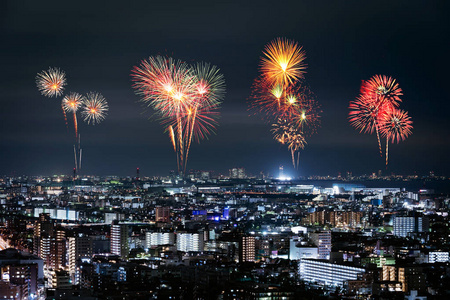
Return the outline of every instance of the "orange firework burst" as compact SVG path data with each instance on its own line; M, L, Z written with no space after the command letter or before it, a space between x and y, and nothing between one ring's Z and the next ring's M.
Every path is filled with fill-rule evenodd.
M304 77L304 74L307 66L304 61L305 59L305 53L297 43L283 38L277 38L265 47L264 56L261 61L261 70L270 84L275 85L287 86L288 84L292 84L296 81Z
M89 124L93 124L94 125L99 123L105 119L107 112L109 108L106 100L101 94L93 92L89 92L83 101L83 105L82 112L83 120Z
M62 103L63 109L67 112L77 112L78 110L81 106L83 98L83 96L77 93L71 92L63 98Z
M177 158L178 169L180 173L185 171L191 143L194 138L198 141L208 136L214 129L217 124L216 120L219 115L217 111L223 99L225 92L224 78L217 67L206 63L198 63L192 67L185 63L169 58L157 56L141 62L140 67L134 67L131 75L134 81L133 86L143 102L152 107L169 133Z
M36 77L36 83L38 88L42 95L49 97L56 97L61 95L63 91L66 84L66 80L65 73L58 68L49 68L49 70L38 73Z

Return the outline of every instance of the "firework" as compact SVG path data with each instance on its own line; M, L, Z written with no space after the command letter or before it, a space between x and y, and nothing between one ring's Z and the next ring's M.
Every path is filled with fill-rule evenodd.
M292 127L291 124L288 119L284 118L278 118L276 123L272 125L272 130L271 130L274 136L274 139L281 143L282 144L286 144L289 140L291 132Z
M349 120L352 126L353 126L361 132L368 133L373 133L375 129L378 132L378 121L380 117L380 110L377 104L375 99L369 96L361 95L354 100L350 102L349 108L350 110L349 116Z
M93 124L94 125L99 123L105 119L108 109L108 105L106 100L101 94L93 92L89 92L83 101L83 105L81 113L83 117L83 120L89 124Z
M379 127L379 121L389 108L389 106L385 105L380 107L378 102L376 98L370 95L362 94L355 100L350 102L349 109L350 107L349 120L352 126L353 126L361 132L370 133L376 132L380 155L382 156L382 147L380 138Z
M83 96L77 93L72 92L65 96L62 101L62 106L64 110L63 111L76 113L81 106L83 101Z
M206 63L198 63L193 66L173 59L157 56L141 62L140 66L133 68L132 72L133 86L143 102L153 108L169 134L172 144L177 155L177 163L179 172L185 171L192 139L200 140L208 137L217 125L218 110L225 94L225 85L223 76L218 68Z
M307 66L304 61L305 59L305 53L297 43L283 38L279 38L274 40L265 47L264 56L261 61L261 71L264 75L269 83L276 85L287 86L288 84L292 84L296 81L304 77L305 70Z
M289 89L295 96L295 102L286 110L284 114L289 116L297 125L300 129L302 133L306 138L316 133L318 128L320 127L321 119L320 115L321 111L321 108L319 104L314 95L306 84L301 82Z
M58 68L49 68L47 71L43 71L37 74L36 78L36 82L38 89L42 95L49 97L56 97L62 95L62 93L66 84L66 78L65 73Z
M77 93L69 93L69 95L67 95L63 98L62 103L63 112L73 112L75 135L77 138L78 134L78 125L76 113L81 106L83 101L83 96Z
M274 139L282 144L286 144L291 153L293 166L298 168L299 160L299 151L305 147L306 141L304 136L300 128L291 120L284 118L278 118L276 123L272 125L272 132L274 135ZM297 160L296 157L296 152L297 154Z
M393 143L396 141L398 144L401 140L405 140L412 132L412 123L411 119L408 115L408 113L402 110L397 109L393 109L384 115L383 119L380 125L380 131L383 137L385 137Z
M133 86L137 94L141 96L141 101L152 107L159 114L164 117L172 117L184 112L188 107L192 106L195 99L195 85L196 81L190 70L188 65L180 61L176 61L171 58L158 57L151 57L147 60L142 61L140 67L134 67L131 75L134 82Z
M412 132L412 122L406 111L396 109L392 109L387 112L383 117L380 127L380 131L382 135L386 137L386 168L388 164L389 142L390 140L393 144L396 139L397 143L401 140L405 140Z
M225 93L225 85L224 76L220 73L220 69L207 63L202 62L197 64L191 68L191 75L194 76L195 80L196 81L194 85L195 91L195 98L196 100L194 105L199 106L203 108L216 108L222 101L224 97Z
M263 117L269 120L273 119L274 115L276 116L281 108L282 102L284 99L285 91L281 85L276 85L272 86L265 80L264 76L259 76L254 82L252 86L252 91L250 107L253 110L258 113L262 113Z
M263 53L260 67L261 75L253 82L250 108L263 115L266 120L272 124L272 131L275 139L281 143L286 145L291 152L294 168L298 168L299 160L299 151L305 147L306 143L305 137L314 134L320 123L320 108L314 96L307 86L302 80L307 66L305 62L305 53L297 43L283 38L278 38L267 45Z
M402 96L402 90L399 86L395 79L384 75L376 75L367 81L363 81L361 87L361 94L365 95L372 98L376 99L377 106L390 105L388 106L398 107L401 101L400 96Z
M386 167L388 163L389 139L392 143L396 140L398 142L404 139L411 134L412 122L406 112L396 108L401 101L402 91L395 79L384 75L376 75L367 81L363 81L361 85L361 95L354 100L350 102L349 120L352 125L361 132L370 133L376 132L379 147L380 155L383 154L380 136L386 137Z

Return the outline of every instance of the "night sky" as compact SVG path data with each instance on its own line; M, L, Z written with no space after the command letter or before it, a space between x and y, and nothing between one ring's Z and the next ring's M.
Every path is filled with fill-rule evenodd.
M48 98L39 94L35 82L36 73L57 66L66 72L68 83L65 92L100 92L109 101L109 115L103 123L93 126L82 123L79 127L83 152L83 174L112 175L133 175L136 167L140 167L142 175L165 175L176 168L176 159L170 142L162 127L142 105L131 87L130 70L142 60L153 55L168 55L187 62L204 61L219 66L225 77L227 89L216 134L191 147L188 169L214 170L223 174L233 167L244 167L248 173L257 174L261 171L275 173L281 164L292 175L332 174L351 171L355 174L369 173L380 170L402 174L423 174L433 170L437 174L450 175L449 76L449 1L359 1L145 1L2 1L0 5L0 100L0 175L70 174L73 167L73 139L72 126L67 130L60 104L61 98ZM265 45L276 37L284 37L297 41L306 51L308 66L306 80L322 106L322 125L301 153L300 169L294 174L287 148L273 140L269 125L247 110L253 80L258 74L259 60ZM387 171L379 154L376 136L361 134L350 126L347 118L349 101L358 96L360 83L376 74L384 74L396 78L404 92L401 108L408 111L414 123L413 135L400 144L390 145L390 163Z

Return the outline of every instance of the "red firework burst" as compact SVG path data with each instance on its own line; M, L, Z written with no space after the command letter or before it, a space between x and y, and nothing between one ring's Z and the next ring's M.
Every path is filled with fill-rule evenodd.
M380 131L383 137L385 137L393 143L396 141L398 144L401 140L405 140L408 136L412 134L412 121L407 112L402 110L397 109L393 109L386 113L380 123Z
M382 106L387 104L394 107L398 107L401 101L400 96L402 96L402 90L394 78L384 75L376 75L367 81L363 81L361 87L361 94L376 100L378 106Z

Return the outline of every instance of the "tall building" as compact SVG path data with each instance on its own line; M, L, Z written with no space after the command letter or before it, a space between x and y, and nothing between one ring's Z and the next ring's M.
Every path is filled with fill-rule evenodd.
M329 260L330 259L331 247L331 233L330 231L326 231L324 232L320 232L312 233L311 232L309 236L311 241L314 245L318 247L318 258L321 259Z
M254 262L255 260L255 237L253 236L242 236L240 240L239 255L239 261L242 262Z
M71 277L74 284L79 284L79 276L77 276L77 262L80 258L87 257L92 257L93 253L92 247L93 241L92 243L92 238L82 234L79 234L73 237L68 237L69 250L68 251L69 269L69 273Z
M158 222L163 222L167 223L170 222L170 208L168 207L156 207L155 210L155 221Z
M411 233L427 232L429 226L428 217L408 216L395 216L393 222L393 233L395 236L406 237Z
M121 224L116 220L114 220L111 225L111 253L119 256L123 259L126 260L128 257L129 252L128 233L128 226L125 224Z
M66 263L66 247L65 230L56 230L56 232L53 232L53 235L46 235L39 238L35 238L35 242L37 243L37 255L42 258L47 269L60 269L65 267Z
M177 238L176 236L177 241L176 243L178 251L189 252L191 251L200 252L204 250L204 231L199 231L201 232L193 233L181 232L177 233Z

